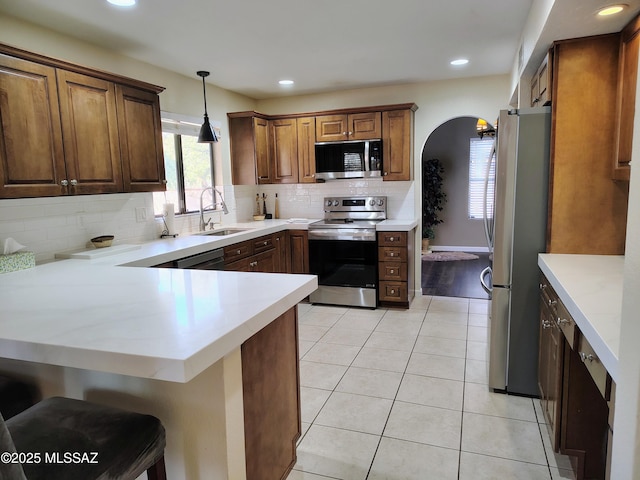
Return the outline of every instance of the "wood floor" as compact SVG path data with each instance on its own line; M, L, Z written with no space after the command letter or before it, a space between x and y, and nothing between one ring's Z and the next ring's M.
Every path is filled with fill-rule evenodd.
M490 265L489 253L475 253L480 259L472 260L464 260L441 262L428 261L422 260L421 286L423 295L428 295L488 299L489 297L480 284L480 274L483 269Z

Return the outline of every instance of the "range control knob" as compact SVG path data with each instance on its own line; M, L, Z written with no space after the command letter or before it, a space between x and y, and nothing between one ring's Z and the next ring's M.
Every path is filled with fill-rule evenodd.
M326 206L330 207L332 205L332 201L331 200L327 200L326 202Z
M334 200L333 202L333 206L337 206L339 205L339 201L338 200Z
M375 201L374 199L370 199L369 201L369 205L373 206L375 205Z
M377 204L378 206L382 206L384 204L384 200L382 199L378 199Z

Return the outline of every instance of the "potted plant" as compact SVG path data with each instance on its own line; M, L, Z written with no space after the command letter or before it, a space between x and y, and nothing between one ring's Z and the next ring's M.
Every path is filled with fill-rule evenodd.
M434 232L433 227L443 222L439 217L439 212L443 210L443 206L446 202L446 195L442 190L444 169L439 159L433 158L423 162L422 180L422 251L429 251L429 240L434 238Z

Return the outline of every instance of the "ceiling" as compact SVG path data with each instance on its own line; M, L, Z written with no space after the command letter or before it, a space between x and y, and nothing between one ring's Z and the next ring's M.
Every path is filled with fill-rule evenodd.
M450 0L436 3L428 0L279 0L262 1L242 0L141 0L132 8L113 7L104 0L22 0L0 2L0 12L52 29L125 55L196 79L196 70L210 70L208 82L256 99L347 89L509 73L518 50L524 25L533 0ZM545 50L552 40L620 30L638 8L630 8L625 18L604 22L595 20L593 13L598 6L610 3L605 0L556 0L536 53ZM453 67L448 62L461 56L471 60L466 66ZM294 86L281 87L277 80L294 79ZM627 1L639 8L640 0Z

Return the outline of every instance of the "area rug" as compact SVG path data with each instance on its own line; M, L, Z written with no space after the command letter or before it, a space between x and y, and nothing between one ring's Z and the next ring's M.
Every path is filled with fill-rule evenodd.
M464 252L459 252L455 251L453 252L433 252L426 254L422 255L422 260L427 261L444 262L448 261L467 260L474 260L480 258L476 255Z

